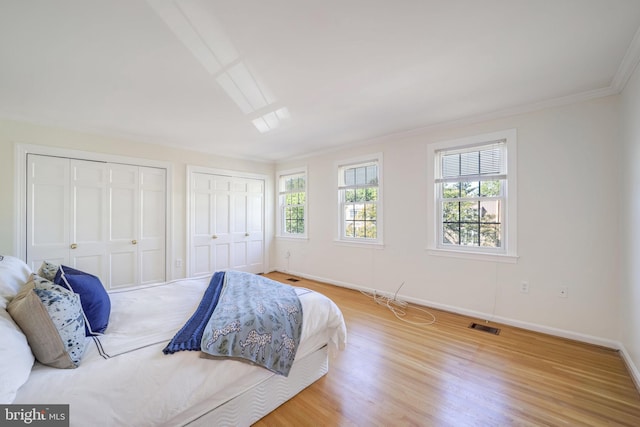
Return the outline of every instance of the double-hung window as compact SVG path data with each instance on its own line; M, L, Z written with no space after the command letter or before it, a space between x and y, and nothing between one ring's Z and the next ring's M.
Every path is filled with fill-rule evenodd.
M515 255L515 130L505 132L448 142L433 148L434 168L435 222L435 248L439 249L501 255Z
M367 160L341 163L338 167L338 188L340 225L339 230L340 236L339 240L364 243L382 243L382 204L381 177L382 155L378 154Z
M305 170L291 172L284 172L279 174L279 226L280 236L285 237L298 237L302 238L307 236L307 175Z

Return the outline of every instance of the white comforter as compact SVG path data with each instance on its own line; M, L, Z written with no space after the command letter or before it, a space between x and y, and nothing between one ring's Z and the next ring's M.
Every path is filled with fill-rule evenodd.
M171 355L163 355L162 349L196 309L209 280L204 278L185 280L166 285L111 294L112 312L108 329L100 339L102 355L93 339L88 338L86 351L79 368L70 370L55 369L36 363L26 384L21 387L14 402L18 404L70 404L71 426L112 426L179 425L194 419L263 381L274 374L263 368L234 360L212 360L200 357L200 352L181 352ZM331 300L316 292L301 289L298 291L304 314L302 337L296 359L300 359L328 343L331 348L343 348L346 343L346 329L341 312ZM104 353L112 356L105 360Z

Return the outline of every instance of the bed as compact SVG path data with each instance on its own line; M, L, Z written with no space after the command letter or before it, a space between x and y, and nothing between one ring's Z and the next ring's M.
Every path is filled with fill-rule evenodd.
M60 369L35 361L30 342L10 313L35 276L23 262L14 257L4 257L0 262L0 334L2 339L0 376L0 403L27 404L69 404L70 426L116 426L249 425L258 420L328 372L329 353L345 347L346 341L346 327L340 310L331 300L320 294L303 288L293 288L302 308L301 337L291 366L286 376L238 358L224 358L207 355L200 351L178 351L170 355L163 352L202 304L201 299L213 282L213 277L186 279L151 287L109 293L110 311L108 325L102 334L84 337L82 354L75 368Z

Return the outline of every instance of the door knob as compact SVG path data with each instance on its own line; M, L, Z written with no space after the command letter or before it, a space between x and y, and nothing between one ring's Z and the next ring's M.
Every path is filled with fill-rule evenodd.
M250 235L247 231L245 234L245 237L251 236Z
M71 249L75 249L77 248L77 244L75 243L71 244L70 247Z
M136 241L135 239L130 242L134 245L138 244L137 243L137 239Z
M217 235L213 235L212 238L212 239L216 239L219 237Z

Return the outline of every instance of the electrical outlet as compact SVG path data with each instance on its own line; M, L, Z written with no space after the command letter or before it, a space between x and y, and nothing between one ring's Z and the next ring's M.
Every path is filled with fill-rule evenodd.
M568 298L568 287L566 286L560 286L559 291L559 295L557 295L561 298Z
M181 268L183 266L183 262L182 259L176 259L175 264L177 268Z
M529 293L529 282L525 281L522 281L520 287L521 294L522 293Z

